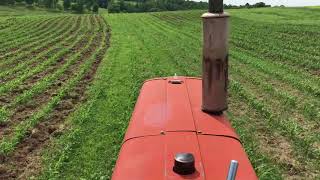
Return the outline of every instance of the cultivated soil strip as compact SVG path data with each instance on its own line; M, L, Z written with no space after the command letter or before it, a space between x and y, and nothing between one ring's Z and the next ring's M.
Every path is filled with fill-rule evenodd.
M94 22L93 26L99 26L100 24L104 27L95 27L99 29L105 29L102 31L97 31L95 36L93 38L90 48L83 53L76 63L70 66L63 76L56 80L56 82L46 92L36 96L34 101L34 103L42 99L50 99L56 95L55 90L62 86L71 78L77 75L78 67L94 54L95 54L93 63L90 68L72 90L68 92L54 109L48 116L35 126L35 128L29 131L27 135L17 146L14 151L7 155L0 155L0 179L13 179L17 178L24 179L38 172L41 168L41 150L46 147L50 139L53 137L59 136L65 128L63 124L68 115L75 110L75 107L80 103L84 102L86 98L86 89L92 80L100 62L103 58L109 43L109 39L110 35L106 25L100 16L95 16L99 22ZM86 40L84 40L81 44L83 45L77 48L84 48ZM37 106L28 110L32 112L37 110ZM39 104L40 107L48 101L44 100L45 102ZM20 121L27 118L25 116L23 119L17 120ZM90 39L89 37L84 37L84 39ZM74 49L75 53L79 49ZM14 119L10 119L10 121L15 121ZM95 53L96 50L100 50L99 51Z
M72 73L68 73L69 69L76 73L77 68L81 63L90 53L88 53L77 60L69 66L67 68L65 72L59 77L55 78L55 80L49 84L47 88L35 95L26 103L21 102L17 103L17 106L10 104L8 105L8 109L11 109L12 114L8 121L4 122L0 128L0 138L4 135L9 134L13 129L9 128L29 117L40 108L49 101L51 97L59 87L63 86L63 82L69 79L72 75ZM41 82L41 80L52 75L57 70L67 63L71 57L73 57L75 53L83 51L83 47L88 43L89 32L85 33L87 34L83 34L81 40L71 47L69 53L64 54L61 58L59 58L56 64L54 64L49 68L38 74L33 75L32 77L25 81L23 85L8 93L11 96L7 96L6 102L14 102L15 98L29 90L40 84L35 84ZM84 50L84 52L92 52L96 46L93 45L91 51Z
M45 33L44 37L43 37L38 40L34 41L30 44L28 38L27 41L29 42L23 42L27 45L18 45L20 44L14 45L13 49L5 51L8 52L7 55L1 57L6 61L0 64L0 65L2 69L9 68L7 69L14 67L15 64L16 66L17 61L20 61L26 58L31 55L34 56L46 49L46 47L53 43L58 42L57 38L54 38L54 36L58 36L71 27L68 27L69 24L70 26L73 21L73 19L69 18L66 21L55 19L52 22L50 30Z
M37 49L27 53L25 56L15 60L20 62L28 67L36 68L40 64L46 64L50 58L55 57L55 55L59 53L64 47L69 47L67 46L62 46L61 42L62 43L67 43L75 39L77 34L75 33L79 31L80 27L81 18L78 18L75 25L71 26L71 30L69 25L74 22L72 21L63 28L61 32L58 32L59 36L58 36L51 42L43 46L37 47ZM18 67L14 65L18 63L16 62L11 64L12 67L5 72L8 72L3 74L3 81L0 83L5 83L9 81L18 77L24 76L26 74L30 73L30 71L24 71L24 69L18 68L20 69L15 69ZM11 73L11 72L15 72L16 73Z
M18 52L20 53L21 50L25 49L27 50L36 44L38 41L45 40L45 38L55 30L54 28L60 28L57 26L63 26L64 19L68 18L66 17L62 17L64 18L56 18L46 22L46 25L42 25L37 28L35 28L33 32L29 32L29 34L20 38L18 38L11 40L6 41L6 43L3 43L3 47L0 50L0 59L4 59L4 60L8 57L19 55ZM26 49L26 47L30 47L28 48ZM28 31L32 31L32 28L31 30Z

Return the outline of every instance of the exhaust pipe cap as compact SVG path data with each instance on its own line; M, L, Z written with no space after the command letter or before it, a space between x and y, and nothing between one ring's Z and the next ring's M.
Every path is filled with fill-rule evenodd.
M195 171L195 161L194 157L192 153L178 153L175 155L173 171L178 174L182 175L186 175L193 174Z

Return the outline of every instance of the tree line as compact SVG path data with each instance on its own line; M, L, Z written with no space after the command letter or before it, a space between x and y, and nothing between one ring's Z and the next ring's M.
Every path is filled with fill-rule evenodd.
M112 0L109 5L107 10L111 13L128 12L147 12L168 11L183 10L194 9L207 9L208 7L208 3L206 2L198 2L186 0L126 0L128 1L120 0Z
M207 9L208 7L208 3L206 2L201 2L203 1L198 2L186 0L125 0L127 1L121 0L111 0L108 7L108 11L111 13L128 12L146 12L167 11L183 10L196 9ZM272 5L268 5L263 2L259 2L251 5L248 2L247 4L238 6L229 4L231 5L224 4L224 8L227 9L251 8L270 7Z
M0 5L12 5L12 6L17 4L21 5L24 4L29 7L38 7L52 9L62 10L69 11L73 11L79 13L83 13L86 11L91 11L97 13L100 6L102 8L107 8L107 4L105 3L109 0L0 0Z
M73 11L79 13L83 13L89 11L96 13L98 12L99 8L103 8L108 9L108 12L112 13L129 12L146 12L169 11L181 10L198 9L208 9L208 3L203 1L198 2L187 0L0 0L0 5L6 5L25 4L30 7L35 6L68 11ZM233 5L228 5L224 4L225 9L251 8L272 7L263 2L259 2L251 5L248 2L244 5L237 6Z
M267 7L271 7L271 5L267 5L266 3L262 2L257 2L259 3L251 4L247 3L244 5L237 6L230 4L228 5L224 4L224 8L227 9L232 9L247 8L258 8Z

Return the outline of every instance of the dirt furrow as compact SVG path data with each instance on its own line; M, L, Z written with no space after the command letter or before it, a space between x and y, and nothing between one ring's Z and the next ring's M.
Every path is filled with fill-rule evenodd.
M19 61L23 61L24 59L24 64L27 60L32 61L28 67L35 68L39 64L44 62L51 57L60 52L61 48L59 46L49 51L45 54L40 56L39 55L41 52L46 51L58 44L60 43L59 41L64 42L63 47L68 47L69 44L66 40L64 43L65 38L66 39L70 42L72 42L77 38L77 34L80 28L80 26L81 18L78 18L76 24L72 29L72 30L67 32L67 33L62 34L62 36L58 37L55 41L50 43L46 46L43 46L39 49L33 52L30 52L26 57L22 57ZM11 73L6 76L2 79L1 83L5 83L9 81L14 79L20 75L19 73L23 72L24 71L20 71L16 73ZM35 60L37 61L33 61L33 57ZM32 78L34 77L29 77Z
M37 109L41 108L41 105L46 104L49 100L51 96L59 87L63 86L63 82L64 82L71 76L73 71L76 71L76 67L87 57L93 52L96 47L96 42L99 40L95 36L94 42L89 50L85 51L86 53L80 59L70 66L64 74L54 82L53 82L51 87L50 87L44 92L39 94L32 98L33 99L25 104L21 103L16 107L10 107L10 103L13 102L16 97L21 94L25 91L29 89L39 81L46 76L50 75L52 73L60 67L64 65L73 54L81 50L81 48L85 46L88 42L89 36L83 36L85 37L73 47L72 46L70 53L66 54L58 60L58 63L49 68L49 71L45 71L34 76L25 81L23 85L18 87L16 91L12 91L6 94L6 99L5 101L9 103L8 109L11 109L13 112L11 117L9 121L1 124L0 129L0 138L4 135L8 134L12 131L11 126L18 123L32 115ZM88 35L92 33L88 32Z
M6 60L7 57L18 55L15 53L21 51L21 48L25 48L25 46L29 46L33 44L32 42L35 42L40 41L46 37L50 34L52 30L57 30L58 26L62 26L63 24L64 19L68 18L66 17L63 18L59 19L57 18L47 22L47 24L42 28L38 30L34 30L31 34L31 32L27 35L20 38L18 38L11 40L5 42L7 43L3 43L3 47L0 51L0 58Z
M38 96L33 98L33 100L28 102L24 104L19 103L19 107L12 107L16 110L15 111L10 119L19 120L25 119L34 113L36 107L36 109L40 107L39 103L40 104L45 104L45 102L49 100L47 98L43 98L42 99L40 95ZM87 44L88 38L83 38L77 45L72 48L71 47L71 52L76 53L77 52L83 47ZM52 91L61 86L62 86L62 83L58 81L51 84L56 87L54 87L47 89L44 93L48 95ZM9 129L11 132L10 128L6 128L14 121L10 121L2 124L2 130L0 134L7 134ZM26 90L32 87L38 81L36 81L32 78L27 81L23 87ZM73 54L71 53L70 54L65 56L65 58L62 58L60 64L59 62L59 66L65 64L68 59L69 55ZM82 53L85 55L92 52L92 51L95 47L94 43L93 45L90 46L89 50L86 50ZM75 71L75 70L74 66L78 65L80 61L76 61L76 64L72 65L67 71L71 70ZM12 100L18 95L12 94L14 95L11 95ZM17 94L21 94L21 92L12 92ZM66 75L60 77L65 80L69 78L62 78ZM97 42L97 36L93 42ZM89 33L88 35L92 34L88 28ZM86 59L83 56L81 60ZM68 73L69 72L65 72L64 74ZM39 77L42 78L44 77Z
M6 50L9 52L15 52L11 54L3 57L4 59L8 58L10 60L3 63L1 63L1 68L6 69L8 69L14 67L16 63L25 59L30 59L30 56L33 57L45 50L47 47L51 46L57 42L59 40L55 40L44 46L42 45L49 39L45 38L40 40L39 44L38 42L33 45L29 47L29 45L28 41L26 44L28 44L27 47L17 48L16 48L13 50ZM67 25L61 21L59 24L58 21L52 29L53 33L55 31L59 31L52 34L56 34L64 32L63 31L68 29ZM26 55L22 53L25 51L28 53ZM64 29L60 29L63 27L64 27ZM18 52L21 50L23 52ZM37 49L31 49L34 48L35 48ZM36 47L40 46L37 48Z
M106 43L102 51L98 52L98 57L94 62L90 69L74 89L70 92L65 97L48 117L42 122L37 125L30 133L25 139L24 141L19 144L14 152L8 156L2 158L2 162L0 164L0 172L2 172L0 178L13 179L17 178L24 179L36 174L41 170L41 150L48 145L50 139L57 136L61 135L62 131L65 130L64 121L70 113L74 111L76 106L80 103L84 102L86 98L86 94L85 93L86 89L92 80L101 60L103 59L107 46L108 48L109 41L105 42L101 42L101 37L103 37L100 33L94 40L96 46L89 51L93 52L100 43ZM82 63L82 62L91 55L87 52L78 63ZM68 74L72 74L76 73L73 68L70 68ZM64 77L59 80L64 82ZM108 40L110 36L108 33L107 38Z

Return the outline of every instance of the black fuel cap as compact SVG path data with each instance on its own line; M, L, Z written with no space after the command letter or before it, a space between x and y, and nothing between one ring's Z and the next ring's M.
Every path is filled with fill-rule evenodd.
M182 175L186 175L193 174L195 171L195 160L193 154L189 153L177 153L175 156L175 160L173 170L176 173Z

